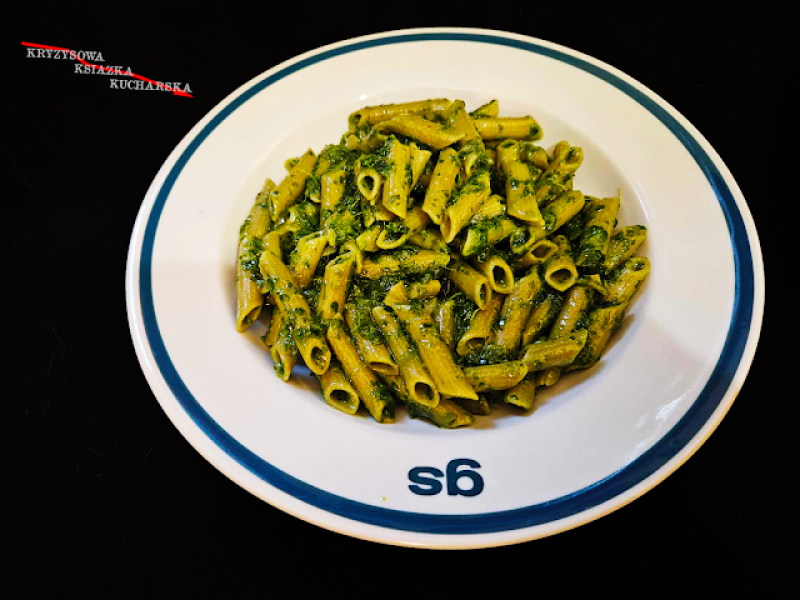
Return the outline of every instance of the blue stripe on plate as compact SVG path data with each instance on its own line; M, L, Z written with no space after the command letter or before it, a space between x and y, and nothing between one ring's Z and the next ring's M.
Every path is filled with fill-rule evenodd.
M579 513L618 496L650 476L683 449L707 421L726 393L742 357L752 318L754 299L754 273L749 241L742 218L732 194L714 163L698 143L682 125L655 101L615 75L582 59L530 42L484 34L462 33L415 33L357 42L311 56L270 75L233 99L191 141L167 176L157 196L145 229L140 266L140 298L145 329L157 365L176 399L204 433L229 455L256 475L273 486L313 506L353 520L394 529L439 534L476 534L513 530L547 523ZM566 63L598 77L628 95L652 113L679 139L701 168L718 198L729 228L735 264L736 284L734 305L730 329L719 360L706 386L682 419L659 441L640 457L612 475L572 494L543 503L507 511L470 515L439 515L397 511L368 505L326 492L289 475L252 453L217 424L196 400L174 367L160 333L154 308L151 271L154 242L160 217L174 183L189 159L210 133L243 103L270 85L306 67L334 57L367 48L395 44L438 40L486 43L516 48L532 52Z

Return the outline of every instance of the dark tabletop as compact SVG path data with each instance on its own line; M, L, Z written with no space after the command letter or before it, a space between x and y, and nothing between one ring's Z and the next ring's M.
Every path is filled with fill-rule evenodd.
M478 10L451 3L434 11L424 5L345 5L210 9L197 5L188 12L163 6L151 14L135 5L118 15L70 4L61 15L43 12L4 30L2 57L5 74L0 144L2 364L0 429L5 476L0 491L6 501L0 543L12 551L0 588L10 585L11 597L32 597L36 589L52 584L67 597L92 590L105 597L124 597L139 589L151 596L175 596L198 582L206 590L232 591L241 586L277 597L294 597L306 583L316 581L363 596L411 586L417 594L438 585L469 592L478 579L505 591L513 578L531 595L550 589L569 594L609 589L614 595L703 592L781 597L798 591L798 532L794 493L799 481L792 438L797 423L791 361L777 361L777 326L768 311L752 370L729 414L696 455L660 485L623 509L578 529L522 545L470 553L418 552L351 539L300 521L250 495L217 471L186 442L161 410L143 376L131 342L125 308L124 271L131 230L144 193L171 150L198 120L236 87L282 61L325 44L368 33L419 26L454 25L514 31L566 45L618 67L670 102L704 134L737 178L759 228L767 261L782 213L775 205L797 202L780 182L795 162L791 144L778 146L776 133L789 117L777 110L778 100L788 93L788 16L756 4L744 9L720 8L678 10L673 4L633 11L595 3L591 9L556 3L483 4ZM193 99L166 93L110 89L108 77L76 74L73 61L28 58L22 41L102 52L107 65L120 65L153 79L189 83Z

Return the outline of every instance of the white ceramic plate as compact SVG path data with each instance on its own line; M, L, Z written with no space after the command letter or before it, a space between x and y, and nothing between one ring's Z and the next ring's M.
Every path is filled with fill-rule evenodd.
M327 46L281 64L237 89L192 129L165 162L146 195L133 232L127 268L128 315L135 348L148 381L165 412L190 443L219 470L253 494L299 518L348 535L389 543L436 547L480 547L524 541L572 528L620 508L661 481L696 451L728 411L751 363L760 329L764 297L763 266L755 227L741 192L723 162L697 130L667 103L627 75L586 55L537 39L485 30L435 29L385 33ZM403 416L390 427L340 413L326 406L312 380L294 375L290 386L277 380L256 328L243 335L235 332L233 279L238 230L265 178L281 179L286 158L340 139L349 113L365 105L435 97L462 98L470 109L498 97L503 115L533 114L544 128L547 149L563 138L584 148L585 158L574 186L595 196L624 194L620 225L640 223L649 227L649 239L639 253L650 257L653 271L601 362L591 370L570 375L537 397L534 411L526 416L503 410L465 430L447 431ZM439 470L440 493L419 496L410 488L409 472L421 466ZM479 494L450 493L472 488L468 475L457 480L456 468L477 474Z

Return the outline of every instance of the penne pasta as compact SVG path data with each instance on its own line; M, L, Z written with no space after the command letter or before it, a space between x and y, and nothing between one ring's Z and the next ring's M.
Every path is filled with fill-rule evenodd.
M389 423L394 422L394 402L388 389L378 378L376 374L363 363L341 320L333 319L327 330L327 339L346 376L358 394L361 402L365 405L374 419L380 423Z
M469 112L463 100L433 99L365 107L349 115L348 129L338 142L287 160L279 185L267 178L239 232L235 270L235 328L242 332L258 319L266 304L271 312L270 326L263 338L280 380L288 381L300 357L316 377L326 404L345 414L357 414L362 404L377 422L393 423L397 401L412 415L449 430L468 425L500 404L531 410L538 386L551 386L569 371L589 368L600 359L635 294L650 273L649 259L635 255L648 235L644 226L628 225L615 230L621 199L585 195L576 175L585 157L582 149L560 140L549 152L537 142L544 134L534 117L501 115L497 99Z
M449 348L438 333L438 328L432 318L423 312L415 311L408 305L397 305L393 307L397 316L414 342L418 352L429 371L440 393L461 398L477 399L477 395L468 383L463 371L455 363Z
M403 331L395 315L389 312L383 306L376 306L373 310L373 318L381 330L394 357L409 394L414 401L425 406L434 407L439 403L440 393L420 356Z
M271 293L291 330L292 336L308 368L318 376L326 371L330 362L330 350L322 335L320 325L311 314L310 309L301 291L294 281L289 270L283 262L270 251L265 251L261 256L260 267L261 271L270 288Z
M493 328L502 308L505 297L499 294L493 294L486 306L482 309L475 311L471 317L469 327L457 344L457 355L464 356L477 352L487 345L491 339L494 330Z

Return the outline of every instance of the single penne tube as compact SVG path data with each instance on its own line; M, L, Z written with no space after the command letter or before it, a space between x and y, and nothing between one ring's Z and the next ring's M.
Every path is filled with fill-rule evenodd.
M467 227L464 242L461 247L461 252L463 256L468 257L473 256L481 252L488 247L496 244L512 235L517 228L516 224L511 218L499 216L489 220L480 221Z
M506 390L511 388L518 384L528 374L528 368L522 361L509 361L475 367L469 367L464 370L467 379L472 387L479 392L486 392L498 390Z
M479 309L485 308L492 298L492 289L486 276L463 261L457 260L453 260L448 266L446 274L449 279L469 298L476 304Z
M618 269L611 275L607 282L607 292L604 298L606 303L615 304L626 304L630 300L644 280L646 279L650 271L650 262L648 258L644 257L635 257L629 259Z
M284 319L279 309L276 306L271 312L269 327L262 340L266 347L270 347L276 343L279 333L283 326Z
M261 239L267 232L271 224L270 203L270 195L276 188L275 183L270 179L266 179L265 183L261 191L256 196L255 202L247 218L244 223L240 232L240 238L248 237L254 239Z
M369 227L356 238L356 242L359 248L364 252L374 252L378 251L377 240L383 228L377 223Z
M469 113L469 115L472 119L481 118L496 118L499 114L499 103L495 98L489 102L479 107L475 110Z
M521 342L524 347L543 336L558 314L563 302L563 298L555 292L547 292L539 295L534 304L527 322L523 331Z
M449 244L463 227L467 225L475 214L489 198L491 194L489 170L481 170L473 175L459 191L450 205L445 208L444 215L440 225L440 230L444 241Z
M515 283L515 279L513 271L505 259L498 255L489 255L484 259L478 258L473 261L475 268L486 277L493 291L503 294L509 294L513 291Z
M439 292L441 288L441 284L437 279L425 282L414 282L406 283L401 281L395 284L387 293L384 299L384 304L391 306L398 304L406 304L411 300L422 300L436 296Z
M248 255L246 247L249 241L245 240L240 244L235 274L236 280L236 326L238 331L242 332L248 329L252 323L258 319L264 304L264 296L259 288L258 282L251 276L252 271L245 269L242 263Z
M564 235L572 243L577 243L584 231L585 219L593 203L599 199L585 194L584 199L585 201L582 209L559 228L559 234Z
M509 236L509 246L513 254L517 255L521 255L525 253L537 242L547 237L548 231L543 227L535 227L529 224L519 225Z
M502 308L504 297L500 294L493 294L487 304L483 309L477 310L471 315L469 327L457 343L456 350L458 355L463 356L479 351L491 340L493 333L493 328Z
M598 308L590 312L587 321L587 339L579 354L569 366L569 371L588 368L592 366L598 361L606 347L609 340L614 331L620 327L628 304L621 304Z
M456 184L456 179L461 169L461 164L457 152L451 148L447 148L440 153L424 198L422 208L436 225L440 225L444 215L444 211L451 197Z
M327 145L320 154L312 172L312 176L306 181L306 193L308 198L313 202L319 204L321 201L321 187L320 183L321 177L331 166L331 161L328 155L332 145Z
M483 143L479 138L463 145L459 151L459 155L461 159L464 177L468 179L474 174L480 170L487 169L491 166Z
M336 208L343 195L346 184L347 173L344 168L334 168L325 173L321 178L321 200L320 207L323 220L327 222L329 216Z
M488 199L474 215L470 222L472 224L476 224L486 220L489 220L501 217L506 214L506 206L502 197L498 195L491 195Z
M604 265L612 232L620 205L620 199L611 197L593 201L586 215L584 228L577 245L575 264L589 273L598 273L604 270Z
M435 315L435 319L439 327L439 332L443 340L450 350L453 351L455 344L455 330L456 326L455 303L452 299L439 303Z
M420 273L430 271L447 266L450 261L450 255L439 252L422 249L412 252L408 246L390 253L377 255L364 260L361 276L371 279L377 279L383 276L404 273Z
M240 242L237 253L236 274L236 322L237 330L241 332L249 328L251 324L257 320L264 302L264 295L267 291L258 267L260 255L264 248L263 238L271 224L269 200L270 193L277 187L271 179L267 179L261 191L257 194L255 202L248 216L240 229Z
M394 404L391 394L375 373L364 364L345 327L341 320L333 318L327 330L327 338L345 374L357 392L361 400L375 420L380 423L389 423L394 422Z
M525 410L530 410L533 404L535 397L536 385L535 378L529 374L521 381L513 387L504 392L504 403L517 406Z
M540 179L535 183L535 195L537 203L541 209L545 208L548 205L561 194L572 189L570 186L564 185L551 181L542 181L540 175Z
M410 237L408 241L412 244L426 249L449 254L449 249L447 245L442 239L439 231L432 228L423 228Z
M564 298L563 303L549 333L549 339L553 340L565 337L572 333L580 320L584 315L591 302L595 292L587 286L578 285L571 288Z
M583 150L579 147L572 147L567 141L560 141L555 147L547 170L541 174L540 181L545 182L552 182L563 185L570 181L582 163L583 159Z
M506 140L499 143L495 148L496 154L496 167L499 172L503 174L507 172L508 166L513 163L521 160L521 147L519 142L515 140Z
M312 315L309 307L300 289L295 282L287 266L272 251L266 251L261 255L260 269L270 288L271 293L279 309L283 312L299 351L309 369L319 376L326 371L329 365L331 355L330 350L321 333L321 328L318 322Z
M565 296L562 306L550 331L549 340L556 340L568 337L572 334L581 318L585 315L594 295L594 290L587 286L574 285ZM536 380L537 385L552 386L559 380L561 373L561 367L550 367L541 371Z
M258 259L256 261L255 254L251 254L248 263L248 272L251 278L258 283L259 290L266 298L266 303L274 306L275 302L269 293L270 292L268 284L261 272L260 265L261 252L257 252ZM282 256L282 251L280 245L281 241L281 237L279 233L275 231L271 231L262 238L261 243L264 252L269 251L276 255L280 259Z
M520 142L520 159L531 164L542 172L546 171L549 167L550 163L549 158L545 149L528 141Z
M537 268L533 268L526 274L517 280L510 294L505 297L496 333L491 345L501 350L503 354L508 355L513 352L519 347L523 331L532 310L534 300L541 290L542 284Z
M421 101L365 107L353 113L349 116L348 121L351 130L377 124L402 114L418 114L433 113L447 109L452 101L445 99L431 99Z
M641 244L646 240L647 232L646 226L638 225L624 227L613 235L610 240L605 262L604 267L607 272L614 271L634 254Z
M381 330L390 349L404 381L410 397L417 403L432 407L438 404L440 397L440 393L419 354L401 328L395 315L388 312L383 306L375 306L373 310L373 318Z
M280 234L276 231L271 231L264 236L263 240L264 252L268 251L272 253L281 260L282 258L281 239Z
M540 264L546 260L558 250L559 246L551 240L545 239L534 243L526 253L516 259L513 263L514 268L523 269Z
M380 233L376 241L376 246L382 250L390 250L403 246L412 234L403 220L395 219L384 224Z
M441 289L441 282L435 279L427 282L412 282L405 285L407 297L412 300L422 300L434 297L438 294Z
M473 119L473 124L483 140L517 139L528 140L536 140L541 139L543 132L536 120L529 116L522 117L480 117Z
M437 123L426 119L421 116L408 114L396 116L389 120L381 122L377 127L380 131L388 131L417 140L437 151L455 143L464 138L464 133L450 129L446 129Z
M382 199L382 204L385 209L401 218L405 218L408 205L408 196L410 189L411 169L409 148L393 137L389 143L389 148L386 161L390 164L389 173L383 186Z
M507 210L508 215L531 224L535 227L544 227L544 222L535 194L535 182L540 172L537 168L521 161L514 161L507 164L504 171L506 188Z
M347 414L351 415L355 414L359 407L360 403L359 395L346 376L338 362L332 361L328 370L318 378L323 396L328 405Z
M325 323L332 319L340 317L344 308L348 288L354 268L355 258L350 254L345 254L331 261L325 268L322 287L317 303L317 311L320 319Z
M282 216L273 225L272 232L276 232L278 235L283 236L290 234L295 234L301 231L309 229L309 224L317 221L320 211L318 205L311 202L302 201L289 207Z
M327 245L329 237L323 231L318 231L303 237L298 240L297 245L290 255L289 260L289 268L298 286L302 289L306 288L311 280Z
M462 408L471 414L474 415L488 416L491 412L491 408L485 397L479 396L478 400L455 398L450 399L455 402Z
M558 235L553 240L558 246L558 250L555 252L543 263L541 268L544 280L554 289L563 292L572 287L578 278L578 272L574 261L572 257L569 241L563 236Z
M270 354L273 360L275 372L282 381L288 381L290 377L299 355L298 349L292 335L291 330L286 320L284 319L278 332L275 343L270 348Z
M527 366L530 372L541 371L546 369L571 365L576 359L587 342L588 336L587 330L581 329L559 339L542 341L525 346L521 352L520 360Z
M574 190L561 193L552 203L543 208L541 213L544 221L545 230L548 234L556 231L562 226L569 221L582 210L585 204L585 197L580 191Z
M363 168L360 161L356 163L356 185L359 191L370 203L374 205L380 194L383 178L381 174L374 168Z
M392 249L397 248L405 244L408 239L426 226L430 221L428 215L419 207L415 207L408 211L405 218L402 222L396 221L391 222L391 224L397 223L399 227L393 228L389 224L385 225L376 242L377 246L382 249Z
M477 395L468 382L461 368L455 364L450 349L441 337L434 321L429 315L413 310L410 305L397 305L393 307L398 318L414 342L418 352L433 379L440 394L465 398L477 399Z
M468 426L474 423L474 417L457 403L447 399L440 399L439 404L435 407L430 407L416 403L412 401L407 403L410 416L418 418L423 418L429 420L439 427L445 429L454 429L459 427Z
M421 149L414 143L410 143L409 147L411 171L412 177L409 187L409 192L415 187L426 166L432 155L431 151Z
M389 375L382 378L399 399L408 407L409 413L413 418L424 418L430 420L440 428L451 429L472 424L475 418L455 402L441 397L437 406L432 407L416 403L409 395L402 377Z
M271 205L271 212L273 220L277 220L289 206L295 202L300 195L304 188L306 181L313 171L317 158L313 151L309 149L298 161L286 177L270 195Z
M482 152L483 150L483 143L469 115L465 109L465 103L461 100L456 100L445 110L441 114L444 120L445 127L453 132L462 133L463 137L456 143L460 148L473 141L478 143Z
M391 355L380 331L373 319L369 306L359 294L354 297L354 301L347 304L344 313L345 320L362 358L369 368L381 375L397 375L399 370Z

